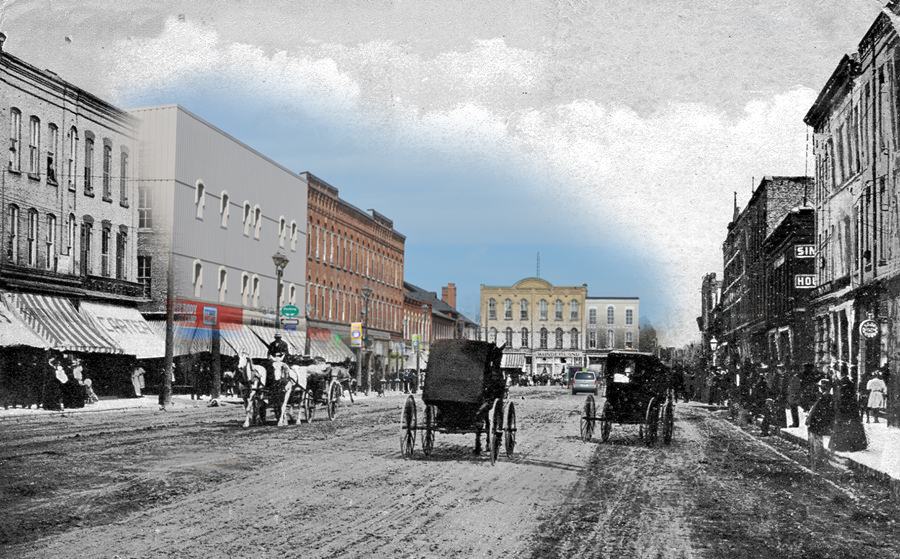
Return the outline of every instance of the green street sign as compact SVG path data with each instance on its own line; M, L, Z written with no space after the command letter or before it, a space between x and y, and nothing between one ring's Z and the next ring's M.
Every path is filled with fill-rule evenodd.
M281 312L282 316L291 317L295 317L299 315L299 308L294 305L287 305L281 308Z

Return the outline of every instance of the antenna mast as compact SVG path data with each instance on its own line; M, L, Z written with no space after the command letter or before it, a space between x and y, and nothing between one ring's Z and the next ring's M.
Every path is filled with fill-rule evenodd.
M538 251L537 256L537 262L536 277L539 278L540 278L540 254Z

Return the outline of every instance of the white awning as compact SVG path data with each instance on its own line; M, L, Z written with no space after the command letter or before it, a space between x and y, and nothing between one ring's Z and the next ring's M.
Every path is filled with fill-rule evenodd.
M525 353L503 353L501 363L501 368L505 368L522 369L525 364Z
M211 347L210 331L190 326L175 324L173 327L173 355L179 356L206 351L210 351ZM165 344L166 328L166 321L148 321L148 325Z
M262 358L267 357L268 351L268 347L249 328L239 325L228 325L230 328L223 328L219 330L221 340L236 353L245 352L252 358Z
M122 348L107 335L99 331L89 318L78 311L70 300L66 298L47 295L24 293L4 293L4 299L8 307L37 335L44 340L48 346L58 350L98 353L123 353Z
M93 321L99 330L117 342L121 346L125 353L134 355L140 359L165 357L165 339L158 336L143 317L140 312L133 308L123 307L99 303L83 302L81 308Z
M35 334L32 330L9 309L4 302L0 302L0 346L6 347L11 346L27 346L39 348L49 348L48 343Z

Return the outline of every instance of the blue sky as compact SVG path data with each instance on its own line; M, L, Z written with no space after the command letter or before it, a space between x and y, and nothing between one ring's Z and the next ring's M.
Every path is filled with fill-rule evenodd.
M742 206L763 175L801 175L807 172L805 113L843 54L854 49L882 7L877 0L835 2L766 0L734 4L708 0L569 2L383 1L291 2L134 1L127 2L56 0L51 3L5 1L0 8L0 29L9 36L4 49L124 107L177 103L293 171L310 171L339 189L342 198L364 210L372 208L394 220L395 229L407 236L405 278L435 293L450 281L458 285L458 309L476 319L480 285L509 285L536 274L536 255L541 252L541 277L556 285L588 285L590 296L640 296L642 322L651 321L667 344L681 344L696 338L700 280L707 271L721 273L721 248L736 193Z

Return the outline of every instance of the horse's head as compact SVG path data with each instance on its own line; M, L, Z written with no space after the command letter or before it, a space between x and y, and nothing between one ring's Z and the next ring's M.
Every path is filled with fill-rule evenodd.
M241 350L238 355L238 368L243 369L247 367L250 363L250 359L248 354L245 350Z

